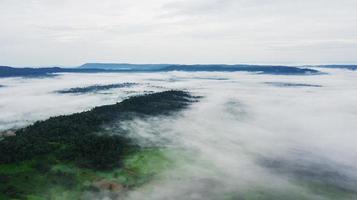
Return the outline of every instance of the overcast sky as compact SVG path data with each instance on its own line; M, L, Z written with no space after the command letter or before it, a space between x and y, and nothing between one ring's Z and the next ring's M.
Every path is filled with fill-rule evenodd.
M79 65L86 62L120 62L143 63L260 63L264 64L341 63L357 63L357 0L167 0L41 0L0 0L0 65L32 66L37 65Z

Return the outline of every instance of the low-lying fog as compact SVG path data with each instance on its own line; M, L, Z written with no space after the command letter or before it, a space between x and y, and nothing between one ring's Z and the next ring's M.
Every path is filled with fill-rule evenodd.
M242 200L244 195L256 195L256 200L261 195L269 195L274 199L357 199L357 138L355 134L357 129L357 71L327 70L330 74L307 76L262 75L246 73L200 72L193 73L183 72L155 73L82 74L62 74L56 77L27 79L17 78L0 79L0 106L0 131L23 126L42 119L57 115L83 111L99 105L110 104L132 95L148 92L172 89L183 89L203 97L199 102L194 104L187 110L173 117L138 120L123 124L142 145L162 145L187 151L189 158L185 159L175 168L167 172L159 179L152 182L147 186L130 192L127 199L223 199L232 196ZM69 88L122 83L139 83L132 86L82 94L61 94L55 92Z

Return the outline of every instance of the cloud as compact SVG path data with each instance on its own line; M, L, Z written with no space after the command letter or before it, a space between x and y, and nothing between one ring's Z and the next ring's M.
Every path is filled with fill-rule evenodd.
M355 151L353 130L357 128L353 119L356 114L354 107L354 99L348 99L352 92L355 72L332 70L332 75L290 77L286 76L254 75L242 73L176 73L176 78L184 78L185 81L178 82L176 86L185 85L191 92L206 97L180 115L170 118L160 118L132 121L124 124L128 130L132 130L132 137L142 140L144 145L162 145L182 151L189 152L187 162L178 162L177 166L152 183L129 194L129 199L218 199L225 195L237 195L236 199L252 193L262 193L263 197L291 199L334 199L334 194L319 193L304 184L310 181L315 184L322 183L347 191L356 186L357 176L355 172ZM283 87L273 87L263 84L262 81L279 81L322 85L323 87L314 88L306 87L297 88ZM228 79L218 81L203 79L214 75ZM275 164L272 168L266 162Z
M67 1L39 0L35 1L1 0L0 4L2 11L0 15L0 21L2 28L0 35L0 41L4 46L0 51L3 56L0 62L4 65L52 65L57 63L65 65L74 65L92 61L100 62L173 63L224 63L257 62L277 63L281 62L310 63L321 62L325 63L334 62L353 61L356 50L353 46L356 39L355 27L357 16L353 8L357 6L356 1L348 0L339 1L335 0L293 1L271 0L267 1L253 0L169 0L131 1L123 0L117 1L111 0L99 1L89 0ZM319 55L324 49L323 45L309 52L308 44L312 42L336 41L345 40L341 45L349 48L339 48L337 53L324 56ZM295 43L303 43L299 47L295 47ZM299 54L294 53L297 48L301 50ZM280 48L280 45L291 48Z
M224 196L238 198L258 193L266 197L290 199L335 199L336 195L346 194L357 196L351 188L355 188L357 179L356 166L356 137L353 131L357 129L355 119L357 114L356 103L356 72L334 69L327 69L330 74L311 76L258 75L249 73L201 72L194 73L182 72L154 73L86 74L65 74L53 78L39 79L27 79L13 78L0 80L0 85L8 86L0 89L0 105L2 112L0 119L0 129L26 125L36 120L45 119L51 116L76 112L88 109L94 106L113 103L127 97L131 90L136 94L149 90L186 89L196 95L205 96L199 102L194 104L187 110L171 117L158 117L146 119L138 119L119 124L124 128L130 131L130 135L144 146L159 146L169 148L168 154L176 162L175 166L144 186L133 190L128 194L127 199L193 199L197 200L210 198L218 199ZM114 90L112 94L63 95L54 94L56 90L88 85L118 83L118 80L125 82L137 82L142 84L128 89ZM320 85L323 87L274 87L264 82L280 82ZM320 187L321 191L326 191L322 182L342 193L317 192L310 184ZM165 86L160 88L152 86Z
M203 14L201 15L214 14L218 14L218 13L228 9L230 5L234 4L235 0L200 0L190 1L183 0L179 1L174 1L164 4L162 8L165 10L168 10L168 12L171 12L171 16L174 15L198 15Z

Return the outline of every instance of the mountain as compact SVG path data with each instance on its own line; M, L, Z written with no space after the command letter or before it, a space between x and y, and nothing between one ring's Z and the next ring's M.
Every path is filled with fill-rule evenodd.
M357 65L317 65L319 66L315 66L313 67L324 68L329 68L344 69L353 70L357 70Z
M312 74L319 73L319 71L313 69L285 66L274 66L252 65L171 65L160 70L163 71L215 71L234 72L241 71L250 72L254 72L268 74Z
M46 67L47 68L17 68L6 66L0 66L0 77L29 77L52 76L56 75L56 73L102 73L109 72L113 73L128 72L161 72L176 71L199 72L199 71L206 72L239 72L237 71L251 72L267 74L296 75L302 75L315 74L320 73L318 70L306 68L286 66L274 66L252 65L225 65L221 64L215 65L180 65L158 64L127 64L93 63L90 63L74 68Z
M115 70L122 70L126 71L131 70L156 70L161 69L165 67L170 66L170 64L139 64L119 63L87 63L80 66L78 67L81 69L96 69Z
M48 76L52 76L56 73L66 73L64 72L73 73L88 73L101 72L104 70L96 69L89 69L69 68L50 67L42 68L17 68L6 66L0 66L0 78L3 77L31 77Z
M287 66L260 65L227 65L223 64L195 65L188 65L166 64L137 64L117 63L119 64L111 63L88 63L78 67L81 69L98 69L126 71L187 71L191 72L204 71L218 71L229 72L242 71L263 73L272 74L299 74L318 73L318 71L313 69L304 68Z

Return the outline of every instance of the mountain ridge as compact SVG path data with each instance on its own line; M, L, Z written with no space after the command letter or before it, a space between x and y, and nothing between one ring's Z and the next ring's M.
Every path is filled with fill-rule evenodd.
M78 67L70 68L54 67L34 68L26 67L22 68L18 68L7 66L0 66L0 78L9 77L31 77L50 76L54 76L60 73L109 73L132 72L165 72L174 71L197 72L251 72L261 74L286 75L302 75L321 74L321 72L316 69L312 69L307 66L295 66L273 65L260 65L238 64L233 65L221 64L197 64L193 65L175 64L149 64L109 63L87 63ZM354 69L353 67L349 66L350 67L345 69Z

